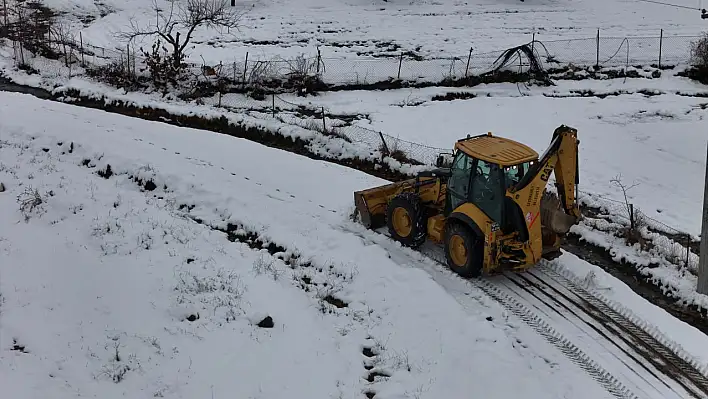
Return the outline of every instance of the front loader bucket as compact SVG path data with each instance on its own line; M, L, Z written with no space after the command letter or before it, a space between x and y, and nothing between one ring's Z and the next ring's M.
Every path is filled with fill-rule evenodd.
M357 213L358 211L360 221L365 227L375 229L385 224L386 212L388 202L401 192L414 190L416 179L412 179L354 192L354 200Z

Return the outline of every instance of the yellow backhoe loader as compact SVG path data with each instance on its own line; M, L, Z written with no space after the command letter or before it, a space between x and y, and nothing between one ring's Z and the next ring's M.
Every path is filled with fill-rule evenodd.
M458 140L451 154L439 154L435 170L422 172L408 180L355 192L354 199L360 222L368 228L375 229L386 225L391 237L407 247L417 248L427 240L443 245L448 266L461 276L472 277L509 270L522 271L531 268L543 257L552 257L559 253L561 238L582 217L576 201L578 178L578 148L577 129L562 125L554 131L550 145L542 156L526 145L507 138L494 136L490 133ZM557 195L546 191L546 185L554 172Z

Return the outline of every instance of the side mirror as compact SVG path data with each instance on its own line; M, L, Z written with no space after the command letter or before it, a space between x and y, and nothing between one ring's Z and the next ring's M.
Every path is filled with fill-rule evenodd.
M454 157L454 154L450 153L440 153L437 158L436 161L436 167L441 168L450 168L452 165Z

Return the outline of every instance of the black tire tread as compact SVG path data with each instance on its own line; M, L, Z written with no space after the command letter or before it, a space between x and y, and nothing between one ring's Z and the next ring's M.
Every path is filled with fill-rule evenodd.
M480 238L471 229L460 222L453 220L449 220L445 228L444 238L445 254L448 265L452 271L463 277L478 277L482 275L483 261L483 249ZM463 237L468 253L473 254L468 259L466 266L462 268L457 267L452 260L450 253L450 249L449 245L450 239L453 235L459 235Z
M418 194L411 192L403 192L394 197L389 203L387 207L386 218L386 223L391 237L398 241L403 245L412 248L416 248L422 245L427 240L427 222L426 211ZM391 220L393 210L398 207L401 207L407 210L413 221L413 227L410 236L406 237L402 237L397 234L393 228Z

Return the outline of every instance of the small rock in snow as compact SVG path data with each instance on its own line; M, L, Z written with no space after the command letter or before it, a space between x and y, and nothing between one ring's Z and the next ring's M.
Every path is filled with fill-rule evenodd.
M266 328L272 328L274 327L274 323L272 318L271 316L267 316L257 324L259 326L257 327Z
M190 314L186 319L191 322L193 322L200 318L198 314Z
M491 316L487 316L486 319L488 321L493 321L493 317Z
M6 190L4 184L0 182L0 193L4 192Z

